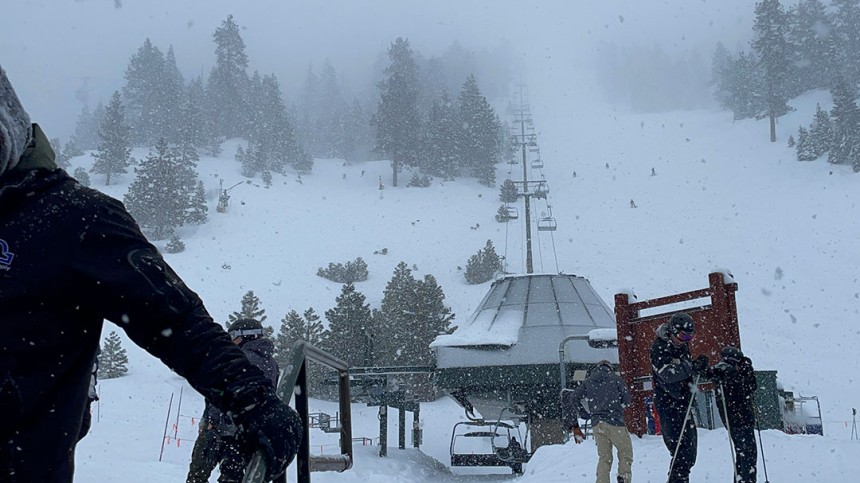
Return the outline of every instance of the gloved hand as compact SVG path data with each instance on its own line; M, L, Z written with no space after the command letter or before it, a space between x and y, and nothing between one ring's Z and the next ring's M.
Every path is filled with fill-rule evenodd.
M707 370L709 361L707 355L701 355L693 361L692 367L694 374L704 374Z
M581 443L585 440L585 436L580 427L576 426L571 428L572 437L577 445Z
M713 366L710 371L713 379L720 381L724 380L731 376L735 373L737 369L732 365L724 361L721 361Z
M260 403L237 415L239 430L237 438L245 451L250 455L259 450L264 455L266 463L266 472L265 481L271 481L283 475L296 454L303 435L302 430L302 424L297 412L277 398L272 390L268 390Z

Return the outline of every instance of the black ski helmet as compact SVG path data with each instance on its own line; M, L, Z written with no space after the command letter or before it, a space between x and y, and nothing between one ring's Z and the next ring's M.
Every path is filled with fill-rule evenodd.
M228 333L232 340L241 337L245 340L253 340L263 335L264 331L261 322L257 320L249 318L244 319L239 319L235 321L229 326Z
M723 361L730 363L736 363L740 361L744 356L740 349L731 346L727 346L721 350L721 357Z
M668 322L669 334L677 334L681 332L691 334L695 333L695 326L693 318L689 314L681 312L672 315Z

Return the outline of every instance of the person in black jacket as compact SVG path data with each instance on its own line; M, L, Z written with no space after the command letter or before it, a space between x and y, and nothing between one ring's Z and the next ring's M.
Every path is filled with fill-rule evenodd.
M725 347L721 353L721 360L707 372L715 384L716 402L721 419L729 431L735 453L735 482L740 483L755 483L756 479L757 449L755 439L755 427L756 419L754 405L754 394L758 387L751 361L736 347Z
M631 404L631 396L624 380L612 371L611 362L602 359L581 384L573 389L563 391L563 402L565 410L565 423L577 445L585 438L578 424L580 401L585 399L591 417L594 437L597 446L599 459L596 472L596 483L609 483L613 457L613 445L618 453L618 483L630 483L632 479L633 450L631 440L625 424L624 409Z
M691 358L688 343L693 340L695 332L694 322L691 316L685 313L677 313L657 329L657 336L652 346L650 355L654 388L654 403L659 416L664 444L673 458L670 464L669 483L688 483L691 470L696 461L697 453L697 434L695 424L688 411L695 388L695 373L704 371L707 367L707 359L703 356L694 363Z
M56 166L48 139L37 124L31 124L4 71L0 67L0 303L3 329L0 335L0 459L0 481L7 483L63 483L73 481L74 452L84 417L92 365L105 318L123 328L129 338L185 378L214 405L233 414L240 428L240 442L251 451L261 451L267 458L267 481L283 474L296 453L302 434L299 416L276 396L272 382L232 342L221 326L213 322L196 293L189 289L148 241L120 202L80 184Z

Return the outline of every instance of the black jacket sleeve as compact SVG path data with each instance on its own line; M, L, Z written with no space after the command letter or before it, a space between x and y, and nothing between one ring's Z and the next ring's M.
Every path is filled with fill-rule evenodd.
M161 360L169 367L188 380L190 384L214 404L226 410L238 411L261 400L267 388L271 390L272 385L258 368L252 365L220 326L213 321L197 295L189 289L163 259L155 247L148 242L120 202L88 189L82 201L82 218L70 261L83 287L77 287L90 309L123 328L134 342Z

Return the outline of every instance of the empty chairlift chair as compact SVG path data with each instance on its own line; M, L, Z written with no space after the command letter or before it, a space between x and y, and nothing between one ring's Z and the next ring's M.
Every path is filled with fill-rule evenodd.
M538 220L537 227L538 231L556 231L557 227L557 223L554 217L543 217Z
M537 158L532 161L531 166L534 169L543 169L544 165L544 164L542 160L543 159Z

